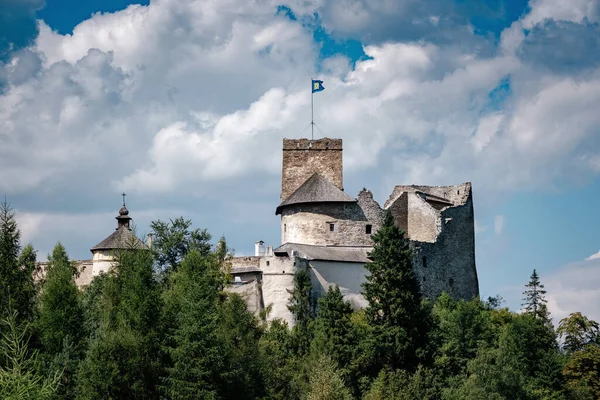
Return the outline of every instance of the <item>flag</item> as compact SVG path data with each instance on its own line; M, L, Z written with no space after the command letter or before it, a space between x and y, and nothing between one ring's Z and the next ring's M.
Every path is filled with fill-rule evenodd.
M319 92L325 89L323 85L323 81L319 80L312 80L312 93Z

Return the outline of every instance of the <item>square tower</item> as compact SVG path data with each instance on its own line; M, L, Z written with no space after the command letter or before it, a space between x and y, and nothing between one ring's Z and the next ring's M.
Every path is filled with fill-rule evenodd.
M304 138L302 139L283 139L282 185L281 200L282 202L286 199L309 178L315 173L320 174L340 190L343 190L343 182L342 139L335 139L325 138L314 140Z

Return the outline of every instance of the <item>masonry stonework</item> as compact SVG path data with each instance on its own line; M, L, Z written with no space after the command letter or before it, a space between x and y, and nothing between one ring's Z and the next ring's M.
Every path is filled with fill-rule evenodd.
M319 140L299 139L283 139L282 183L281 201L286 199L312 175L316 172L323 176L341 190L343 190L343 182L342 171L343 167L342 154L342 139L335 139L324 138Z

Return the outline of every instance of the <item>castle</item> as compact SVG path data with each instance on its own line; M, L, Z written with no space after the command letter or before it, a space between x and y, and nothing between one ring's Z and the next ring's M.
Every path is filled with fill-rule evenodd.
M368 273L364 267L369 260L369 253L372 248L371 234L376 232L381 226L385 210L390 211L397 226L403 229L410 241L414 256L413 267L425 296L434 299L444 291L458 299L469 299L479 295L478 280L475 262L475 239L472 191L470 182L452 186L396 186L383 206L374 200L371 192L364 188L355 199L343 191L343 152L341 139L322 138L317 140L301 139L283 139L282 181L280 201L274 213L281 216L281 246L274 248L259 240L255 245L255 256L232 257L230 271L234 279L228 290L244 297L251 311L257 313L269 306L268 321L279 318L293 325L293 317L287 307L295 273L302 269L309 271L315 298L323 295L331 284L338 285L347 300L357 308L364 307L367 302L361 294L361 285ZM112 252L127 241L141 247L152 245L142 243L131 231L129 213L124 203L117 217L117 230L91 249L93 259L78 262L80 273L76 284L85 286L96 276L111 267Z

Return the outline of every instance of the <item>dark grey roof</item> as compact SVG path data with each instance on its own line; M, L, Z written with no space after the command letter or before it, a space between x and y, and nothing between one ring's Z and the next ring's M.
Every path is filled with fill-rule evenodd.
M373 249L370 247L353 247L331 246L321 246L301 244L291 243L286 243L274 250L274 254L280 256L285 255L290 256L293 250L297 251L299 256L308 260L331 261L365 263L369 262L368 253Z
M240 267L232 267L230 273L233 274L250 273L257 272L261 272L261 269L255 266L242 266Z
M125 226L121 226L105 239L92 248L91 247L90 251L103 250L110 250L132 248L142 248L147 249L148 247L138 238L134 235L132 231Z
M353 203L358 201L339 189L325 178L317 173L315 173L308 179L286 199L276 208L276 215L280 214L282 208L286 206L297 204L316 203L330 202L337 203Z

